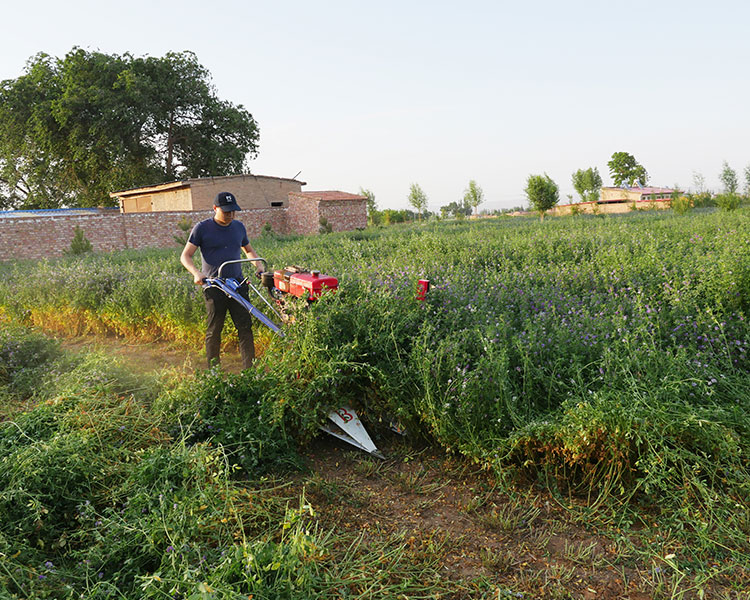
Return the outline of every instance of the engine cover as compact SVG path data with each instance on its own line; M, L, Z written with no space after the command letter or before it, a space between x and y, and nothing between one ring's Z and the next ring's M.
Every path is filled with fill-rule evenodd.
M318 271L308 271L300 269L296 267L288 267L282 270L274 270L274 285L281 291L296 297L302 298L306 297L311 300L320 297L323 292L329 290L337 290L338 286L338 281L335 277L322 274Z

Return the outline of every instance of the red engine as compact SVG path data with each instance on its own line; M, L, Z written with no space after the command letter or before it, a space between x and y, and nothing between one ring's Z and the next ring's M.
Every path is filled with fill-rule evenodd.
M297 267L291 266L281 270L275 270L273 273L273 287L282 292L300 298L306 298L313 300L321 296L324 291L333 290L337 290L338 286L338 281L335 277L322 274L317 270L308 271Z

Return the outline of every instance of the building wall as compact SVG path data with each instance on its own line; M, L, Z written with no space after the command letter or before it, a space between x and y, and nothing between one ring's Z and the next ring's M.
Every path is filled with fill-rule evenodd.
M634 190L629 190L618 188L601 188L600 195L601 202L631 202L641 200L641 192Z
M186 187L175 190L169 190L152 195L152 211L177 211L192 210L192 205L190 189Z
M213 210L203 211L179 211L101 215L74 215L4 218L0 219L0 260L25 259L36 259L61 256L70 248L76 226L80 227L86 237L91 242L93 251L109 251L130 248L134 249L176 247L174 236L183 235L178 223L187 218L192 225L213 215ZM258 237L267 222L276 233L289 233L286 208L244 210L236 215L245 224L250 238Z
M331 226L333 231L348 231L356 229L361 229L367 227L367 213L366 198L359 201L346 200L334 201L321 201L318 208L320 218L325 218Z
M270 208L272 202L280 202L282 207L288 207L288 193L301 191L301 182L270 177L247 175L238 176L209 178L191 181L192 203L193 210L211 210L216 195L224 190L232 193L236 196L239 206L243 209L256 209Z
M555 216L563 216L573 214L574 211L587 214L618 214L627 213L633 210L656 210L667 209L671 207L671 200L657 200L653 201L633 201L614 203L583 202L575 204L559 205L553 208L549 213Z
M319 207L320 202L298 194L290 193L288 199L289 208L288 215L289 230L305 235L315 234L319 232L319 222L320 218Z

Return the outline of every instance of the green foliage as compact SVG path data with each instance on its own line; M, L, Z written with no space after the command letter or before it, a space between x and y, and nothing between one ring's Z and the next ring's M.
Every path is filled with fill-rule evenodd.
M385 209L379 213L382 217L383 224L388 225L399 223L403 223L415 220L415 214L411 211L403 209L401 210Z
M546 174L542 175L530 175L527 179L527 184L525 190L526 195L532 208L540 213L540 218L544 218L544 213L554 207L559 201L559 189L556 183Z
M644 185L648 182L649 176L645 168L637 162L633 155L626 152L615 152L612 156L611 160L607 163L610 170L610 175L615 185L619 187L625 184L631 186L638 182Z
M273 375L260 371L248 370L237 376L231 376L213 369L166 392L155 402L154 409L164 415L163 419L192 443L210 440L222 444L231 463L240 467L248 474L255 476L270 473L279 473L292 467L297 468L301 465L294 439L288 434L284 402L274 403L274 389L278 383Z
M454 201L446 205L441 207L441 215L445 218L449 216L458 219L462 219L471 214L472 208L464 202L460 204Z
M375 194L370 190L361 187L359 193L367 199L367 205L368 225L379 225L382 218L377 208L377 204L375 198Z
M219 99L212 87L209 73L191 52L169 53L161 58L111 55L74 48L62 59L39 53L28 62L25 73L16 79L3 81L0 90L0 205L9 208L52 208L62 206L96 206L113 204L108 192L181 177L193 177L243 172L248 154L257 152L258 128L252 117L244 108Z
M385 545L330 534L313 524L314 510L303 494L298 500L281 497L274 482L235 480L238 448L265 446L257 458L262 471L279 468L266 444L274 444L275 425L257 417L268 413L254 401L269 384L261 372L243 374L241 381L210 371L191 388L187 381L159 399L155 412L133 395L124 396L108 385L71 389L70 380L37 378L31 394L43 400L0 424L0 593L3 598L138 598L189 597L328 598L345 586L353 593L392 597L399 593L422 596L427 578L431 590L443 595L452 583L439 575L437 561L413 563L404 542ZM20 330L0 331L4 349L0 359L6 372L22 358L34 358L40 370L56 370L58 361L78 364L77 378L91 382L118 380L112 364L97 358L60 356L55 342ZM163 431L181 416L188 417L172 439ZM242 437L253 427L258 433L252 444ZM200 419L188 413L200 406ZM206 433L205 441L197 440L198 432ZM224 423L235 429L222 431Z
M426 209L428 200L426 195L417 182L410 185L410 191L408 197L408 202L415 210L421 219L421 215Z
M484 200L484 194L482 189L478 185L475 180L470 180L469 184L464 193L463 201L464 205L471 208L476 213L479 206Z
M688 212L692 207L692 201L690 197L683 195L679 192L675 192L670 202L671 208L675 214L682 215Z
M19 327L6 328L0 329L0 392L0 400L4 400L3 405L10 400L26 400L33 394L38 382L47 370L50 363L60 355L59 345L51 342L42 335L30 333Z
M159 395L151 421L186 447L167 455L181 474L187 451L212 455L229 482L233 473L246 477L295 465L297 448L315 436L328 411L345 403L356 407L373 433L396 417L415 436L504 473L537 480L555 490L583 496L593 509L612 499L618 519L626 519L623 506L646 506L659 519L687 532L694 554L704 559L719 552L732 561L748 551L742 516L746 514L750 425L750 329L750 249L747 244L748 208L731 211L694 211L676 220L666 213L635 213L620 217L553 219L542 226L531 218L433 222L398 227L284 240L262 237L253 244L275 264L306 264L340 278L340 290L307 307L292 305L294 323L285 325L287 336L270 341L255 369L237 376L212 372ZM33 315L84 311L116 327L160 328L164 333L203 332L201 299L180 273L174 252L122 253L0 266L0 303L8 317L31 319ZM48 440L74 430L56 403L23 424L23 433L56 453L81 448L83 460L69 462L57 481L80 496L90 492L80 471L98 446L80 433L50 445ZM95 376L93 365L80 364L67 379L58 366L50 389L63 389L70 400L75 380L85 382L85 394L103 398L138 386ZM8 479L12 489L31 489L51 515L49 494L40 482ZM158 544L148 549L139 572L163 569ZM415 282L422 277L433 282L425 302L415 301ZM52 463L30 455L18 454L39 474ZM163 541L163 530L150 520L137 526ZM9 432L7 448L22 453L21 434ZM169 524L189 522L184 512L168 512ZM14 513L14 518L27 533L34 518ZM61 532L67 505L55 515L54 531ZM116 418L104 437L111 442L118 426ZM45 402L55 399L36 390L31 396ZM31 373L16 389L34 385ZM182 323L171 332L165 323Z
M325 217L321 217L319 221L319 233L324 234L328 234L333 232L332 226Z
M92 245L81 228L76 225L74 229L74 233L69 250L65 253L73 256L87 253L92 251Z
M735 193L724 193L716 196L714 200L715 204L723 211L731 211L736 209L741 205L741 200L739 196Z
M173 238L177 245L181 247L184 247L188 240L191 231L193 227L192 222L187 217L183 216L178 223L177 226L181 233L173 236Z
M690 199L691 197L693 207L698 208L712 207L716 206L716 202L714 196L709 192L706 191L689 195Z
M572 181L574 188L579 195L582 202L596 202L599 198L599 193L602 186L602 180L597 168L595 167L584 170L578 169L572 176Z
M735 196L739 185L737 175L735 170L731 168L727 161L723 161L722 170L718 177L721 182L724 190L724 196Z

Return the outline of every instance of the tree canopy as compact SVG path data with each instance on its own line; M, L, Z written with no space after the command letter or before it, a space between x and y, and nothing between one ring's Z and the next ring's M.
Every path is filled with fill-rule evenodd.
M160 58L112 55L75 48L61 59L40 53L29 60L22 76L0 83L0 208L53 208L61 206L94 206L111 204L109 192L188 177L236 174L247 169L247 160L257 154L259 130L251 114L242 107L218 98L208 72L191 52L169 53Z
M727 161L724 161L722 165L722 171L720 172L719 179L722 183L724 189L724 193L729 194L735 194L739 185L736 171L729 165Z
M648 182L649 176L645 168L637 162L633 155L626 152L615 152L612 156L611 160L607 163L610 170L610 175L615 185L619 187L625 184L632 186L637 182L644 185Z
M464 205L472 208L476 213L479 206L484 200L484 194L482 188L478 186L477 182L474 180L470 180L467 188L465 191L463 199Z
M598 200L600 190L602 186L602 180L597 168L595 167L584 170L578 169L572 176L572 183L582 202L594 202Z
M375 195L371 190L360 187L360 195L366 197L368 224L373 225L379 224L380 218L379 212L377 206Z
M545 173L544 175L530 175L527 180L527 184L525 192L532 208L540 214L542 220L545 212L555 206L559 200L559 189L556 183Z
M410 192L408 198L409 203L417 212L421 217L422 213L426 210L428 199L425 193L417 183L415 183L410 185Z

